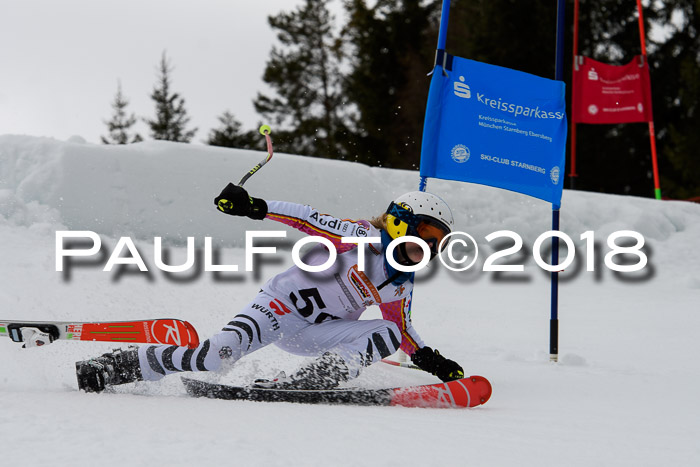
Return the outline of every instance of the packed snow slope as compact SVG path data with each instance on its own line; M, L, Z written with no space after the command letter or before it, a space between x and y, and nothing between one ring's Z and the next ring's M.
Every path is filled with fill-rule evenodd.
M0 435L3 465L279 465L332 466L380 465L481 466L700 465L700 365L700 205L568 191L563 196L561 229L576 242L575 262L563 272L560 293L560 363L548 362L549 277L533 260L533 244L539 235L550 229L551 209L547 203L503 190L448 181L429 180L428 190L445 198L454 210L456 229L471 234L481 246L477 263L467 272L451 272L437 262L418 274L413 306L413 324L427 343L463 365L467 373L487 376L495 389L487 405L471 410L342 407L201 400L188 398L176 375L157 383L125 385L108 394L78 393L73 362L110 350L114 346L98 343L62 342L26 350L4 338L0 343ZM11 135L0 137L0 320L122 320L173 316L192 321L203 338L217 331L251 299L267 279L290 265L290 245L299 235L268 242L279 250L256 264L254 272L246 272L244 242L246 230L285 230L273 221L256 222L224 215L216 211L212 200L229 181L235 182L265 156L263 152L152 142L117 147ZM253 196L311 204L319 210L345 218L367 218L382 212L393 198L418 186L418 172L372 168L359 164L279 154L245 185ZM294 369L304 361L270 347L242 359L225 375L196 375L213 380L240 383ZM614 273L604 264L608 235L621 230L634 230L644 236L648 265L638 273ZM96 231L103 245L98 256L65 260L63 272L56 272L56 231ZM376 387L437 382L430 374L381 364L368 368L354 385ZM524 272L495 273L481 271L488 255L512 245L512 241L486 242L487 234L508 229L523 237L524 248L498 263L524 264ZM120 237L131 237L149 270L141 273L134 265L102 271ZM164 261L181 265L186 257L187 237L195 237L196 267L181 273L163 273L154 263L154 237L162 237ZM204 272L202 252L205 237L212 237L218 264L239 264L239 272ZM580 235L592 230L597 247L590 253ZM589 254L596 271L585 271ZM367 317L378 317L378 310L370 309Z

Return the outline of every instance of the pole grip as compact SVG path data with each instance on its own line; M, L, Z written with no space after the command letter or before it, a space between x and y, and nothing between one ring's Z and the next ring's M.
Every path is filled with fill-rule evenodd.
M549 350L550 358L550 362L558 362L558 319L550 319L550 346Z
M554 362L558 362L558 312L559 272L555 270L551 272L551 304L550 327L550 361ZM559 264L559 237L552 237L552 251L551 255L552 261L551 265ZM552 231L559 231L560 227L560 215L559 206L557 209L553 209L552 214Z

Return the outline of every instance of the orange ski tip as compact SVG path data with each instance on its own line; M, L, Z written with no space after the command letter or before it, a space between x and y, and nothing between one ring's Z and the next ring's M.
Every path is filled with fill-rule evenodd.
M492 394L492 386L490 382L484 377L476 375L469 376L469 378L474 385L480 389L478 392L478 404L474 404L474 401L472 406L481 405L485 404L490 398Z

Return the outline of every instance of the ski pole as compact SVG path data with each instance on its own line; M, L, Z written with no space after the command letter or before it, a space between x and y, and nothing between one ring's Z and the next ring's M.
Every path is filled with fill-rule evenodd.
M266 163L270 161L273 156L273 150L271 138L271 129L269 125L263 125L258 129L261 135L265 136L267 147L267 156L259 163L243 176L237 185L240 187L253 175L263 167ZM228 200L223 199L218 202L219 209L223 211L225 208L232 209L233 203Z
M265 136L266 141L267 145L267 151L268 155L259 163L247 173L245 174L237 185L242 187L245 182L268 162L272 158L273 154L273 150L272 143L270 135L271 133L271 129L269 125L262 125L259 130L261 135Z
M420 370L421 369L417 366L411 363L405 362L400 362L388 359L387 360L386 358L381 360L382 363L388 364L394 366L405 368Z

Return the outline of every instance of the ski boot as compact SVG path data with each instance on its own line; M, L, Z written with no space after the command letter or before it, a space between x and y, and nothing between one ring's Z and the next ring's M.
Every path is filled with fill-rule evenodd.
M127 350L116 349L112 352L106 353L101 356L84 361L76 362L76 370L78 382L78 387L86 392L101 392L108 386L118 385L143 380L140 368L138 356L138 348L134 346L130 346Z
M312 389L319 390L336 388L340 383L349 380L349 371L344 359L334 354L326 353L309 364L303 367L293 374L288 376L282 371L274 380L259 379L255 381L253 387L258 388L296 390L308 390Z

